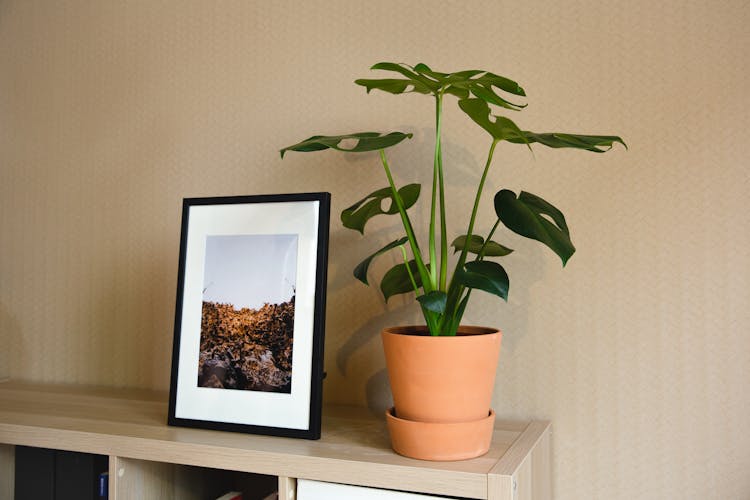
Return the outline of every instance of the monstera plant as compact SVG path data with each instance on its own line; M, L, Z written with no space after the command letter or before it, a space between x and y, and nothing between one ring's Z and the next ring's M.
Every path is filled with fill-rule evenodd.
M375 251L354 268L354 277L368 285L368 270L373 260L386 252L399 251L403 260L384 274L380 286L385 299L398 294L414 293L427 325L385 328L381 333L391 389L395 406L385 413L393 450L414 459L455 460L477 457L489 449L495 415L490 407L502 332L495 328L462 325L461 321L473 291L480 290L508 300L509 277L498 260L513 251L497 240L500 225L519 235L539 241L558 255L564 266L575 250L565 218L560 210L536 194L500 189L494 195L495 224L481 232L476 226L477 214L497 145L502 141L530 148L535 144L553 148L570 148L599 153L610 150L616 142L626 145L618 136L531 132L520 128L513 120L492 110L493 106L506 114L523 110L525 105L514 101L526 94L517 82L487 71L473 70L446 73L434 71L424 64L378 63L372 69L392 72L391 78L355 80L368 91L378 90L393 94L416 93L433 97L435 105L435 137L431 185L428 193L430 216L426 242L420 241L408 212L417 203L422 187L418 184L396 186L385 150L413 136L404 132L364 132L334 136L317 135L281 150L282 159L287 151L309 152L331 149L354 153L377 151L388 185L365 196L341 213L342 224L363 234L368 221L379 215L399 215L405 234ZM444 104L454 98L468 118L488 133L491 139L484 168L477 178L477 187L466 229L449 238L447 215L454 212L445 205L446 177L451 173L444 167L442 140Z
M448 73L434 71L424 64L413 66L384 62L371 67L396 74L389 78L355 80L368 91L378 90L393 94L417 93L431 97L435 104L435 139L432 163L432 183L428 194L430 214L427 243L419 242L408 211L418 200L421 189L419 183L396 187L385 150L413 137L411 133L395 131L387 133L365 132L333 136L316 135L280 150L282 158L287 151L309 152L331 149L352 153L377 151L388 185L374 191L344 210L341 215L342 224L363 234L368 220L381 214L399 215L405 234L374 252L354 268L354 277L368 285L368 269L375 258L389 251L399 251L404 260L386 272L379 284L385 299L398 294L415 293L430 334L434 336L455 336L473 290L482 290L507 301L509 288L509 278L503 266L495 260L511 253L511 249L497 241L496 233L501 224L510 231L542 243L559 256L564 266L575 250L565 218L561 211L539 196L526 192L517 193L502 188L494 194L495 224L485 232L479 232L475 225L478 210L497 145L503 141L531 148L532 143L553 148L570 148L599 153L610 150L615 142L625 145L621 137L606 135L588 135L564 133L538 133L522 129L508 117L493 112L492 105L507 113L522 111L525 105L513 102L518 97L526 97L523 88L513 80L487 71L471 70ZM470 216L465 231L449 239L445 187L446 169L443 164L443 106L454 97L468 118L488 133L491 139L484 168L479 176Z

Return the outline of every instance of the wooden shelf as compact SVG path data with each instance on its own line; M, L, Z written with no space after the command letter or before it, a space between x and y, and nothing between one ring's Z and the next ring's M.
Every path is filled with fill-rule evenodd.
M173 427L167 425L167 393L4 382L0 384L0 444L0 481L12 468L12 453L8 452L9 445L23 445L108 455L110 459L110 499L126 498L129 476L144 475L143 468L182 465L278 476L283 497L293 498L293 480L299 478L449 496L497 500L550 498L549 422L497 422L491 450L484 457L458 462L425 462L398 456L390 448L384 421L359 408L347 407L327 407L324 411L322 439L314 441ZM163 470L148 476L164 474Z

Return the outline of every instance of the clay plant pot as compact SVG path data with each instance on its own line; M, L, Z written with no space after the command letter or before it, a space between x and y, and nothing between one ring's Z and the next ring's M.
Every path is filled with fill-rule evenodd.
M402 455L429 460L456 460L477 457L487 452L491 440L494 415L490 407L502 333L496 329L470 326L460 327L455 337L431 337L424 326L391 327L382 331L382 338L395 409L388 412L387 420L394 450ZM420 435L430 438L404 438L405 434ZM406 444L420 442L418 449Z

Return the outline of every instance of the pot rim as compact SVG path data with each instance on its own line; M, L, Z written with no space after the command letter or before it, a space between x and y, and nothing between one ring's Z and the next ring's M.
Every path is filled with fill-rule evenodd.
M466 325L459 325L457 335L453 336L440 335L434 336L429 334L429 328L425 325L406 325L400 326L387 327L382 330L382 334L387 335L400 335L412 337L439 338L448 338L465 337L489 335L498 334L502 335L502 331L498 328L482 326Z
M488 408L488 415L474 420L454 422L432 422L416 420L411 420L399 417L397 414L395 406L390 406L385 412L387 419L391 419L398 422L402 422L408 425L418 425L426 427L432 427L436 428L447 427L455 427L469 425L475 423L483 422L496 418L496 413L492 408Z

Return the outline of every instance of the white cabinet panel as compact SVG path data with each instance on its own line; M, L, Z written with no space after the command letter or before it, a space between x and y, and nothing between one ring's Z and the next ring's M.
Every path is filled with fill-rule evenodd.
M446 497L442 497L371 488L315 481L300 479L297 485L297 500L351 500L355 499L360 500L450 500Z

